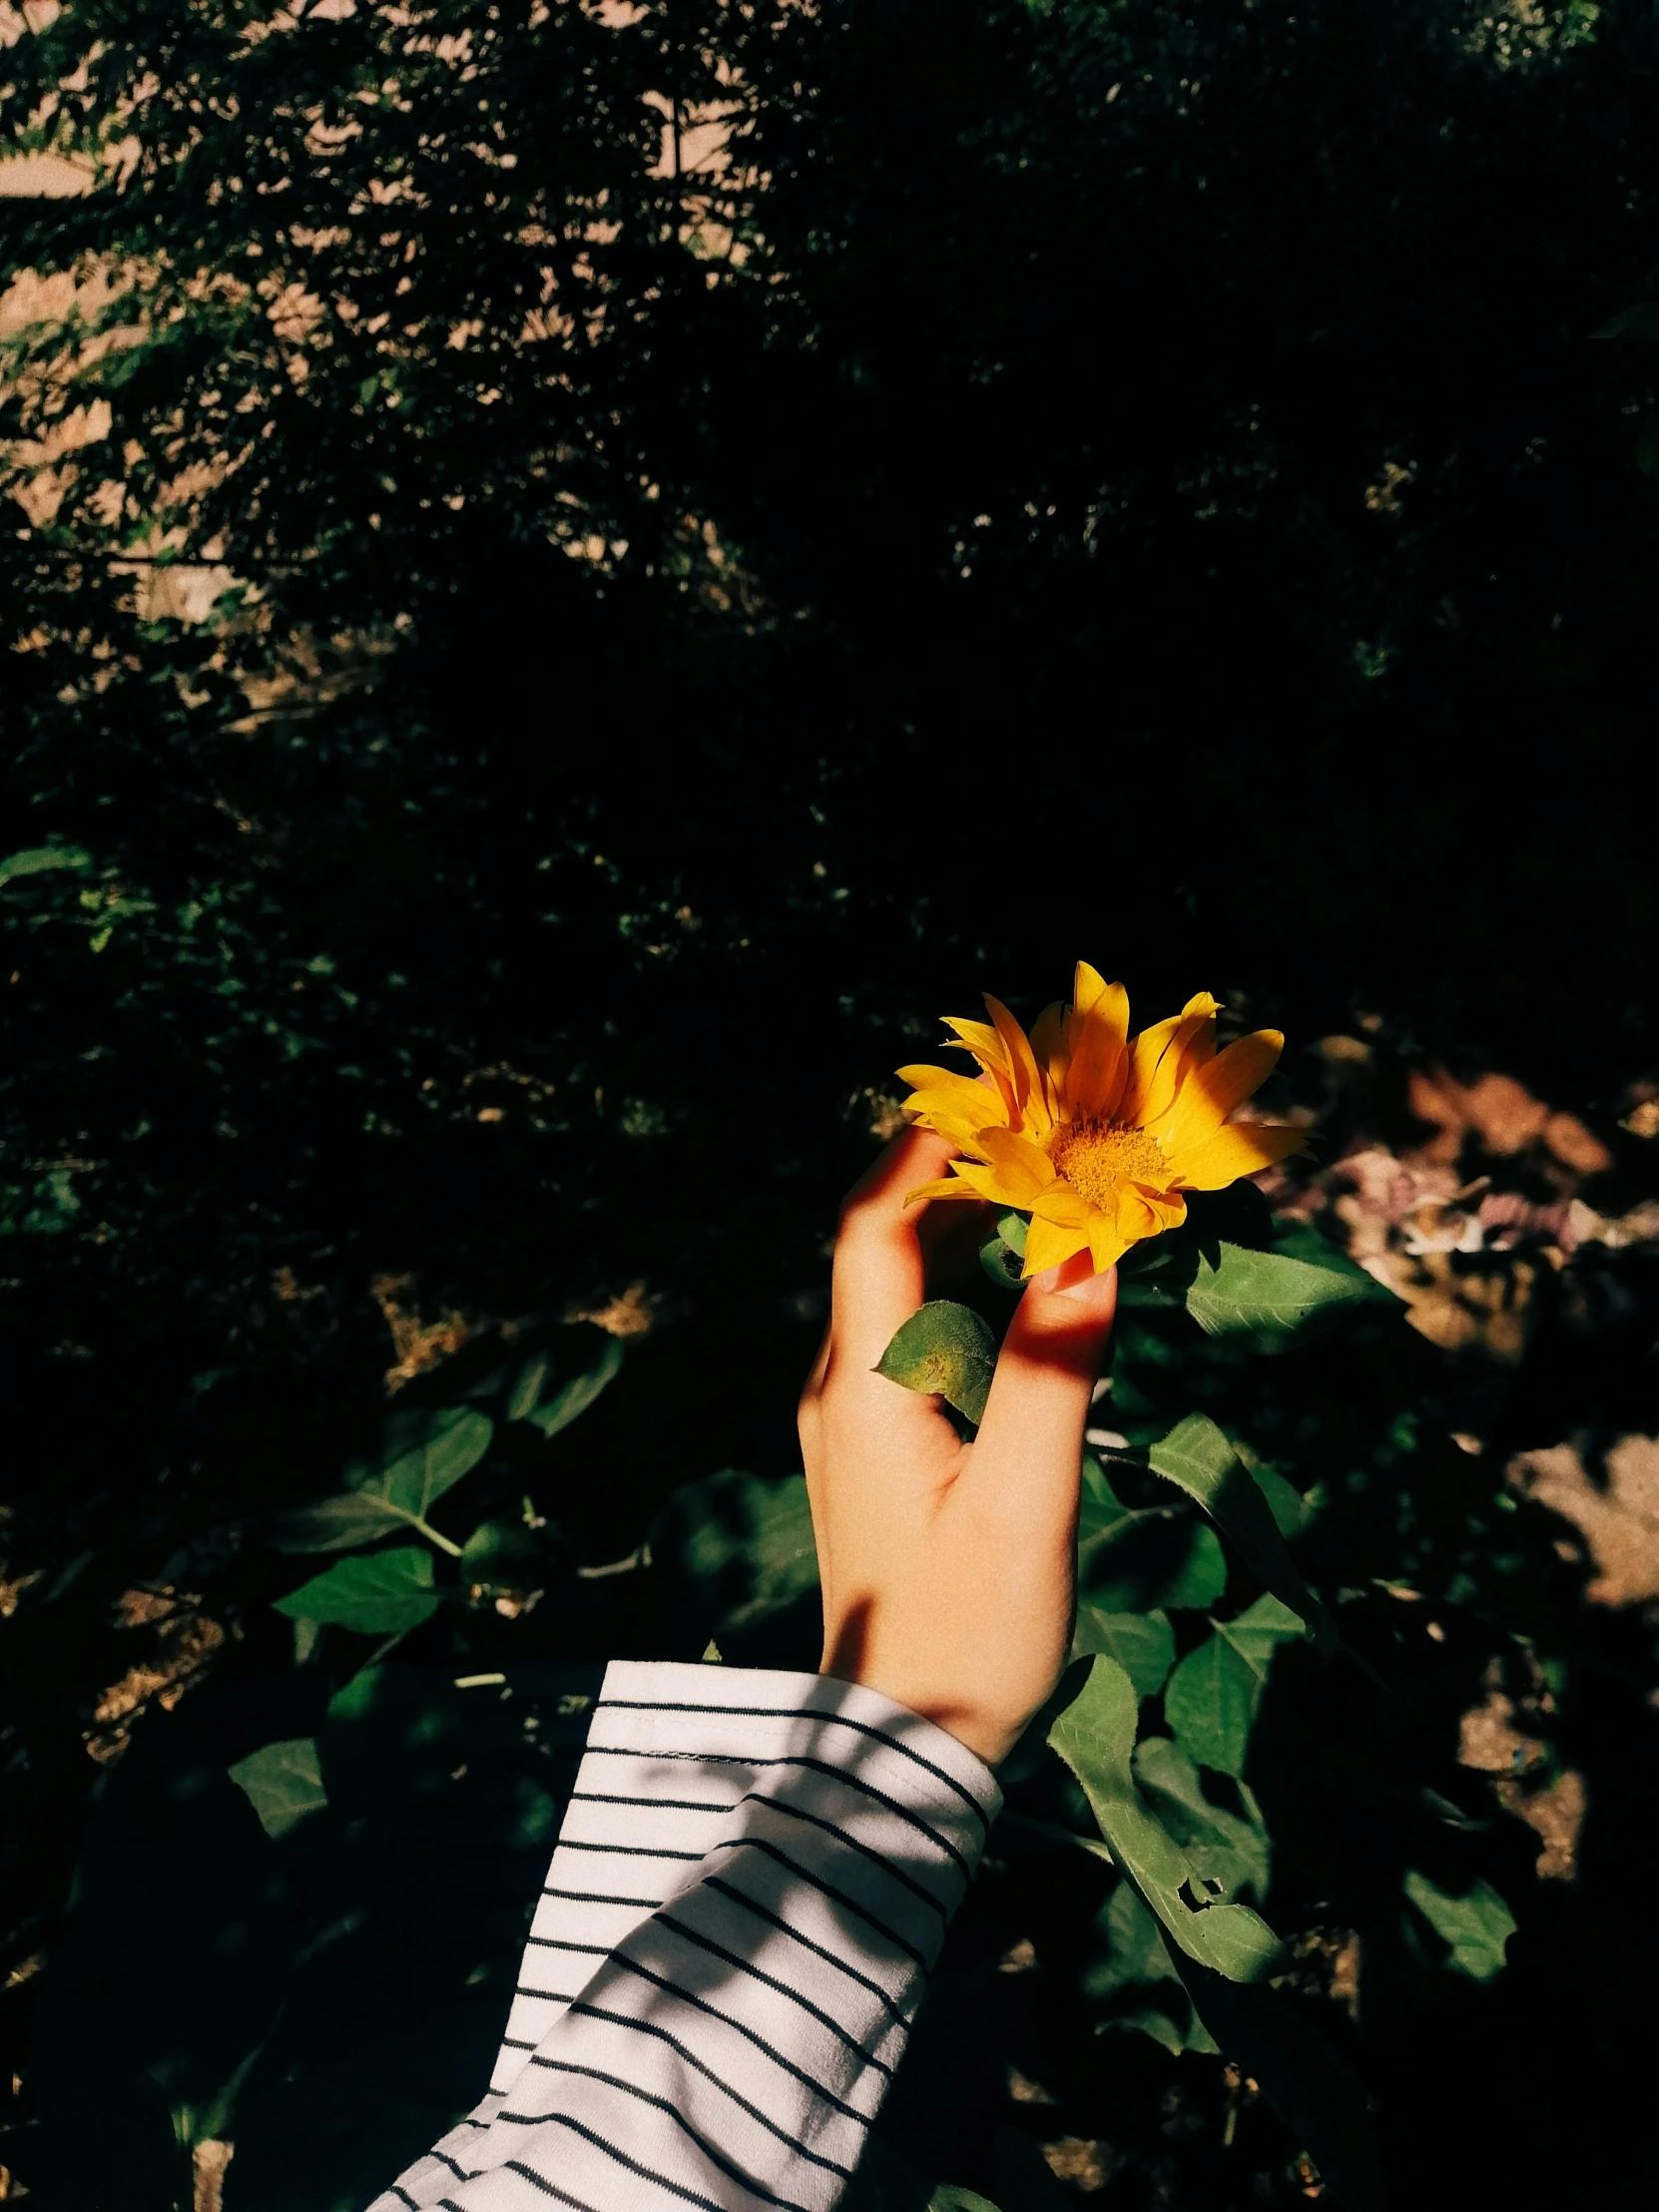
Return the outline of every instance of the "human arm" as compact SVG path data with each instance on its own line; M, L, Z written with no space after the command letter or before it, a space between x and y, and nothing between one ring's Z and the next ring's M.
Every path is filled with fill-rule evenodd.
M802 1433L824 1581L827 1645L820 1676L707 1666L613 1664L535 1922L490 2095L375 2204L502 2212L551 2202L590 2212L774 2206L829 2212L843 2192L898 2058L920 1992L1000 1802L986 1759L1001 1757L1054 1686L1070 1639L1072 1550L1082 1426L1111 1308L1110 1280L1032 1286L1010 1331L977 1441L964 1444L938 1406L872 1374L887 1338L923 1296L918 1213L902 1201L945 1157L939 1139L911 1134L889 1150L847 1202L837 1243L831 1324L802 1404Z

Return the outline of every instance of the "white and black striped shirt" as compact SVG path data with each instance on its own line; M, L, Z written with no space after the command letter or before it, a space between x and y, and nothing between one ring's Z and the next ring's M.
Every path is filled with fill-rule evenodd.
M877 1693L821 1676L703 1665L620 1662L610 1665L532 1930L489 2092L470 2115L375 2200L370 2212L439 2206L449 2212L748 2212L755 2206L827 2212L844 2191L902 2049L924 1978L970 1879L1001 1796L988 1769L952 1737Z

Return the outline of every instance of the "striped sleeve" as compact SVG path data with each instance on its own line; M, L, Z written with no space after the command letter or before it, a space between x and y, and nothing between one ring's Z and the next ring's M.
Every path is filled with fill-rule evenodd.
M370 2211L570 2212L829 2211L843 2193L900 2054L924 1982L1001 1801L991 1773L954 1738L874 1692L824 1677L700 1665L617 1662L608 1668L573 1795L534 1919L490 2090L473 2112L375 2201Z

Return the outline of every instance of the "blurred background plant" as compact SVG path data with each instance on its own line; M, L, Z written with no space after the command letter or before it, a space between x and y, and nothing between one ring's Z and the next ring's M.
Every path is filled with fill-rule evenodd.
M1195 978L1292 1032L1272 1110L1304 1120L1314 1166L1268 1177L1241 1244L1349 1262L1401 1301L1241 1357L1177 1303L1128 1313L1095 1445L1120 1511L1166 1516L1165 1580L1088 1600L1134 1618L1143 1735L1176 1745L1195 1657L1243 1694L1186 1813L1139 1777L1182 1846L1264 1905L1294 1963L1279 1993L1375 2098L1390 2186L1432 2204L1652 2177L1641 1992L1656 1963L1642 1898L1654 1824L1659 1051L1651 995L1655 876L1640 765L1649 750L1656 35L1651 9L155 1L0 7L0 1292L12 1436L4 1533L6 2067L18 2077L0 2167L44 2202L291 2203L298 2106L342 2209L472 2095L595 1662L816 1657L793 1397L825 1310L825 1244L838 1192L896 1122L891 1069L933 1038L935 1012L981 982L1014 995L1081 951L1177 1004ZM1102 2194L1115 2205L1286 2202L1333 2187L1236 2052L1195 2039L1109 1869L1069 1839L1092 1832L1053 1755L1034 1749L896 2098L877 2190L970 2184L1006 2211ZM1260 1595L1139 1457L1196 1406L1250 1456L1306 1572L1365 1668L1247 1626ZM376 2119L344 2107L371 1987L403 1991ZM68 2124L76 2063L117 2051L129 2099L98 2143Z

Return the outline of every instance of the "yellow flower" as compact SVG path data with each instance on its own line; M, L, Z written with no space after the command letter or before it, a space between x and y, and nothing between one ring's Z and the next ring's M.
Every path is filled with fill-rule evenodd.
M1030 1277L1088 1248L1097 1273L1114 1265L1131 1245L1183 1223L1188 1191L1213 1191L1308 1147L1299 1129L1227 1120L1256 1090L1278 1062L1284 1039L1278 1030L1260 1030L1216 1053L1214 997L1201 991L1178 1015L1129 1037L1127 992L1079 961L1072 1005L1047 1008L1027 1036L1003 1005L987 995L991 1023L946 1019L984 1072L979 1079L925 1064L901 1068L916 1120L962 1148L950 1176L910 1194L911 1198L980 1199L1031 1214L1023 1274Z

